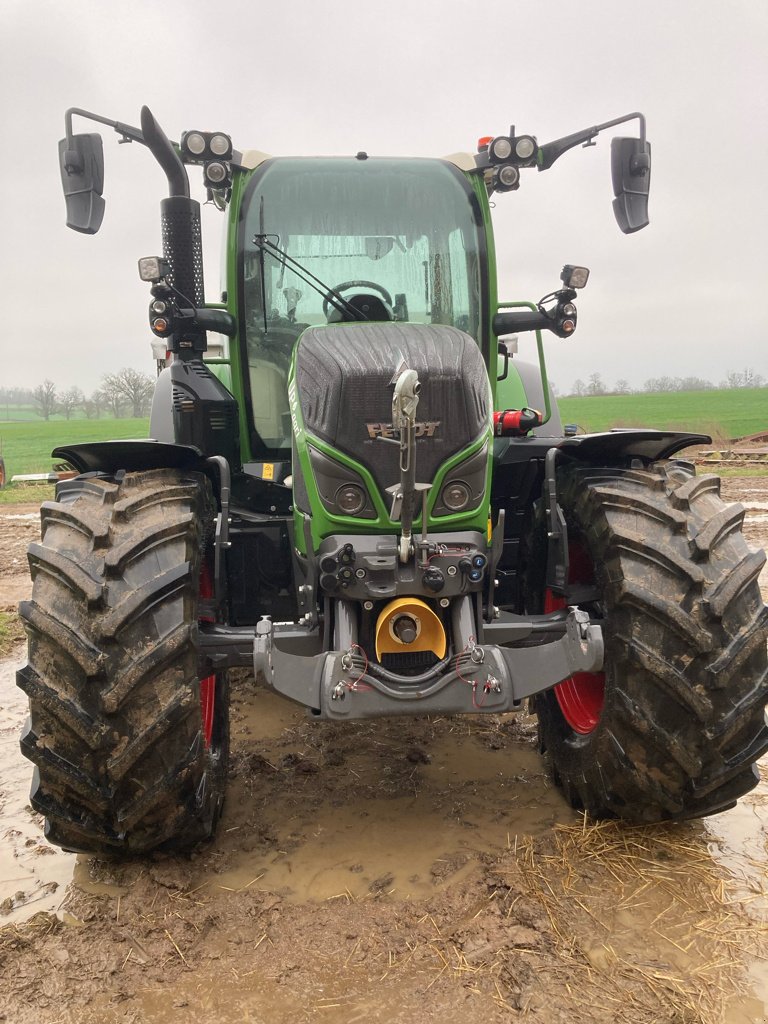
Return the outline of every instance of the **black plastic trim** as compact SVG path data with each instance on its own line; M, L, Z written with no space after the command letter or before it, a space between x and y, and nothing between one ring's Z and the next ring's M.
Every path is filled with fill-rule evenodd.
M636 457L649 461L669 458L683 449L691 446L711 444L710 435L637 428L630 428L564 438L550 437L496 438L494 442L494 467L543 458L550 448L556 447L566 456L582 462L594 463Z
M52 451L52 458L65 460L80 473L101 472L112 474L122 469L128 472L164 468L193 469L203 469L206 461L201 450L193 446L160 442L150 439L135 440L118 440L59 446Z
M592 462L624 457L637 457L652 461L668 458L685 448L696 445L711 444L712 439L709 435L646 429L630 429L583 435L566 438L558 443L559 449L566 455L582 461Z

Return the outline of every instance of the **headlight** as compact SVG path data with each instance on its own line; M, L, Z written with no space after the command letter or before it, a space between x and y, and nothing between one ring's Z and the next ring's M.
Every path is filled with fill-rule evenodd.
M486 486L488 466L489 446L486 442L481 448L454 466L447 472L440 485L440 489L433 505L431 515L437 518L478 509L486 493Z
M452 512L458 512L466 508L470 501L471 493L467 484L459 480L452 480L443 488L441 496L443 504Z
M350 483L340 486L336 492L335 499L338 506L344 514L352 516L356 515L364 509L366 502L366 494L364 490L355 484Z
M307 448L319 498L327 511L334 515L358 516L362 519L375 519L377 514L364 481L355 470L338 462L309 444Z

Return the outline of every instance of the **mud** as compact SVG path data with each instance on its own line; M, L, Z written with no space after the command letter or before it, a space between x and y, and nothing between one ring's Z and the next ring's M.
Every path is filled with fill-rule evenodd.
M245 674L236 681L232 713L233 745L227 806L216 841L189 856L114 863L63 853L45 844L39 818L28 805L30 769L17 750L25 699L12 681L22 651L0 667L0 1021L131 1024L188 1020L266 1022L505 1022L517 1019L548 1024L569 1021L755 1024L768 1018L768 901L765 868L768 852L768 765L761 785L733 810L702 822L648 829L590 825L566 806L535 750L535 722L528 718L397 720L374 723L311 723L294 707L255 687ZM28 593L24 551L39 529L37 510L16 507L0 512L0 608L13 604ZM748 542L768 546L768 480L732 477L724 482L724 498L745 504ZM768 601L768 572L760 582Z

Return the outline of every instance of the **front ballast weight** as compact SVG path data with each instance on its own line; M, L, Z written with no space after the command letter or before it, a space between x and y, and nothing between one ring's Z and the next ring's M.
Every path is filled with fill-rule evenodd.
M466 596L455 601L452 610L453 651L422 674L403 678L370 659L355 638L352 616L342 601L336 615L345 620L339 634L344 636L344 649L321 652L317 631L272 622L267 615L257 624L252 651L255 675L280 694L306 706L314 717L329 719L351 719L403 715L515 712L521 710L526 699L546 690L577 672L599 672L603 665L603 640L601 628L590 621L588 613L576 608L530 618L502 612L495 621L483 627L481 640L472 635L474 616L472 597Z

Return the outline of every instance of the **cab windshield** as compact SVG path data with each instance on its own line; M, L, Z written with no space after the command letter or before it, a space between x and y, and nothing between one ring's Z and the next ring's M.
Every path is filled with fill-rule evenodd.
M481 213L469 184L459 170L441 160L421 159L298 158L269 160L254 176L246 195L241 243L241 321L244 325L256 453L278 457L275 450L289 448L291 435L287 399L287 376L294 344L305 327L343 320L384 320L453 325L481 341ZM297 262L304 271L321 282L313 287L284 257Z

